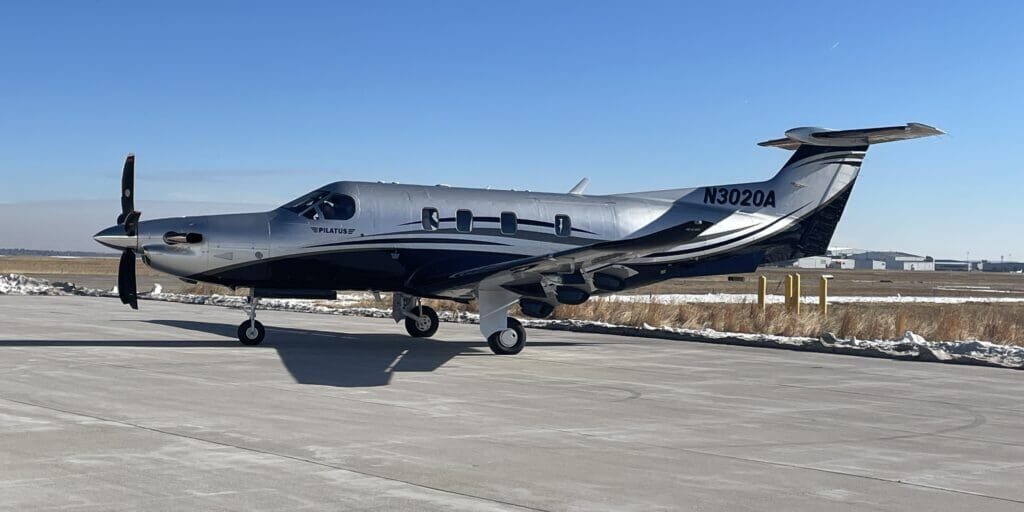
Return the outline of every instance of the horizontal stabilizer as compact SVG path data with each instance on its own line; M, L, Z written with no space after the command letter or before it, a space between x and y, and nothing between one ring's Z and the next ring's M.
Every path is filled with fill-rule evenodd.
M793 151L803 144L834 147L852 147L925 137L944 134L942 130L928 125L917 123L909 123L904 126L896 126L872 128L845 130L833 130L815 127L807 127L795 128L787 131L784 138L761 142L757 144L764 147L776 147Z

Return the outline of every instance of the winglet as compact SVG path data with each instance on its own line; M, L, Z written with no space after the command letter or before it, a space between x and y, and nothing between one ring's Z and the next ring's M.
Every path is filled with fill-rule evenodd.
M589 183L589 178L583 177L569 192L569 194L576 195L582 195L584 191Z

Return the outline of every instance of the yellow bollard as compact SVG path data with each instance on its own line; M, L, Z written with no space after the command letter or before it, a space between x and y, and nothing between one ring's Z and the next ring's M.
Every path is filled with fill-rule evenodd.
M907 315L905 311L901 310L897 311L896 318L896 333L895 331L896 338L900 338L906 333L907 329Z
M801 304L801 279L800 274L794 274L793 295L793 310L795 314L800 314Z
M822 316L827 318L828 312L827 296L828 292L828 277L823 276L820 278L819 293L819 311Z
M763 314L766 310L766 300L767 282L767 278L763 275L759 276L758 285L757 297L759 309Z
M792 273L786 276L785 282L784 297L785 308L787 312L792 312L793 281L794 281Z

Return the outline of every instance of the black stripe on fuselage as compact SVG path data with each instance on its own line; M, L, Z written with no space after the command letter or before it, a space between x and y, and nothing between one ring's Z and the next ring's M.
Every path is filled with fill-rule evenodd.
M867 145L855 145L845 146L825 145L801 144L782 168L797 164L798 162L830 153L847 153L860 154L867 153Z
M265 288L328 290L364 290L397 291L424 296L434 295L441 290L432 290L417 283L445 283L440 278L466 268L475 268L527 257L523 254L450 249L440 250L425 248L385 248L359 247L350 249L298 254L277 258L269 258L239 266L226 267L191 276L190 279L230 286L255 286Z
M851 157L863 157L869 146L854 146L846 147L822 146L802 144L797 149L791 157L782 168L800 165L805 165L824 158L834 158L838 155L828 155L828 153L844 153Z
M519 230L513 235L508 235L495 228L475 228L470 232L464 232L451 228L447 228L426 232L419 230L402 231L383 233L371 236L409 235L426 233L442 235L468 236L466 235L491 237L501 240L525 240L558 244L580 246L603 242L608 240L587 238L573 236L563 237L552 234L526 230Z
M544 227L554 229L554 223L529 219L521 219L517 219L517 224L539 227ZM473 217L473 223L495 223L500 224L500 219L497 217ZM595 235L596 233L580 228L571 227L571 231ZM417 225L422 223L422 220L417 220L399 224L400 226ZM455 223L455 217L448 217L439 219L440 223L449 222Z
M858 166L862 166L862 159L858 159L850 156L831 156L823 158L815 159L812 161L801 162L788 168L790 170L812 164L820 165L820 166L836 164L844 164Z
M409 238L394 237L390 238L363 238L356 240L351 240L306 246L306 248L333 247L355 245L384 244L457 244L480 245L503 246L508 246L511 244L463 238L428 237L416 238Z
M628 266L640 273L627 279L627 287L631 288L672 278L750 272L760 264L778 262L808 256L824 254L834 229L854 185L852 182L826 203L818 206L811 212L794 221L793 225L763 238L749 242L740 247L695 259L650 263L639 263ZM809 232L819 231L822 236L818 247L803 247ZM823 214L829 210L833 210L832 214Z
M741 236L731 239L704 246L688 249L650 254L642 258L654 258L690 254L715 249L723 246L742 241L747 238L752 237L768 229L782 221L790 217L811 203L807 203L792 212L756 230Z

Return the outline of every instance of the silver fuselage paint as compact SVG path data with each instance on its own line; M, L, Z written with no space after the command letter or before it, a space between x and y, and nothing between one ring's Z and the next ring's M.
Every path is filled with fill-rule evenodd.
M708 203L708 187L598 196L343 181L329 184L319 189L350 195L356 202L355 214L347 220L310 219L283 208L257 213L170 218L142 221L139 225L138 248L146 264L162 272L197 281L226 270L316 255L374 251L380 254L413 249L526 257L543 255L592 244L642 236L691 221L709 222L713 226L696 238L650 255L615 264L666 264L712 257L742 248L784 230L851 184L857 175L864 151L837 151L833 158L826 154L788 164L769 181L720 186L730 191L756 189L761 196L770 192L774 199L770 205ZM503 212L513 212L520 221L515 235L502 234L499 223L476 220L470 233L457 231L454 221L442 221L438 231L426 231L421 223L423 208L436 208L443 220L455 217L457 210L471 210L474 219L498 219ZM169 245L163 239L167 232L202 233L201 243ZM571 236L556 236L552 223L557 215L568 215L573 229Z

